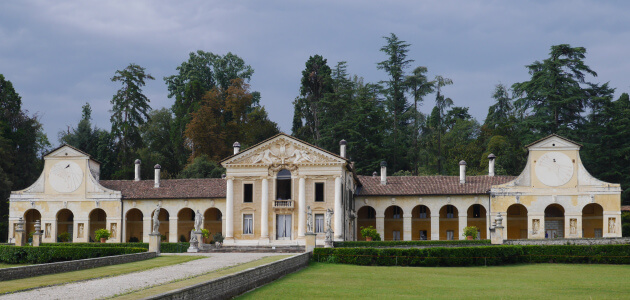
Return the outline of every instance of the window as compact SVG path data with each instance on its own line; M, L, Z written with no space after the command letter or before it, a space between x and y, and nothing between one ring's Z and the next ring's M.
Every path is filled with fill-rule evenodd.
M279 171L277 175L276 186L276 200L291 200L291 171L284 169Z
M393 209L393 219L400 219L401 217L401 208L397 206L394 206Z
M393 239L394 241L398 241L401 240L400 237L400 231L395 231L391 232L393 233Z
M246 214L244 215L243 216L243 234L253 234L253 214Z
M447 208L447 218L454 218L454 206L450 205L449 205L445 208Z
M315 233L324 233L324 214L315 214Z
M419 211L419 218L427 218L427 207L425 206L420 206Z
M376 212L374 208L370 207L368 207L367 212L367 218L370 219L375 219L376 217Z
M594 231L594 237L597 238L601 238L602 236L602 229L600 228L595 228Z
M447 240L453 240L454 238L454 231L452 230L448 230L446 231L447 235Z
M420 240L427 240L427 231L425 230L420 230L419 234Z
M474 205L473 206L473 218L480 218L481 216L481 205L477 204L476 204Z
M254 202L253 201L253 184L244 184L243 187L243 202L250 203Z
M315 183L315 202L324 202L324 183Z

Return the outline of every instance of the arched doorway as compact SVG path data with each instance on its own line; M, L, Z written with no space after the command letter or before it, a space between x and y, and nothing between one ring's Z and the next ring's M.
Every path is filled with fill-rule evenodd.
M178 212L177 229L178 242L186 242L190 241L191 236L191 232L194 228L195 212L190 208L183 208Z
M160 223L158 228L159 232L162 236L162 240L168 240L169 234L169 220L170 216L169 212L165 209L161 208L158 217L159 223ZM151 225L150 229L152 232L153 228L153 217L155 213L155 209L151 214Z
M357 240L365 241L365 237L361 236L360 232L362 227L367 227L371 226L376 228L376 212L374 208L370 206L362 206L357 212Z
M444 205L440 210L440 219L439 224L440 240L459 240L459 218L458 211L456 207L452 205Z
M99 208L92 210L90 214L89 215L89 241L94 242L94 241L99 242L95 240L95 231L101 229L106 229L107 226L106 221L106 214L104 210Z
M144 232L143 229L143 214L138 208L133 208L128 211L125 218L126 236L127 242L138 242L142 241Z
M467 226L474 226L478 228L478 239L487 239L487 223L486 219L487 215L485 207L479 204L473 204L468 208L467 213Z
M27 239L29 239L30 234L34 232L35 231L35 227L36 221L40 221L41 226L40 230L43 230L43 224L41 224L41 215L39 211L35 209L29 209L24 213L24 217L25 227Z
M550 204L545 210L545 238L564 238L564 209L561 205L557 204Z
M412 240L431 240L431 214L430 210L427 206L423 205L419 205L414 207L412 211Z
M70 210L66 209L61 209L57 214L56 223L57 221L57 242L72 242L74 235L74 230L73 226L74 218L73 214Z
M585 206L582 211L582 229L583 237L588 238L595 238L603 236L603 228L604 224L603 213L603 207L596 203L592 203Z
M399 206L390 206L385 210L384 223L384 235L383 240L387 241L396 240L403 240L403 210Z
M210 236L206 242L210 243L209 242L213 240L213 235L217 233L222 233L222 214L220 210L216 208L208 208L204 213L204 223L203 228L209 230Z
M507 239L528 239L528 212L526 207L520 204L512 204L507 210L506 222L507 230Z

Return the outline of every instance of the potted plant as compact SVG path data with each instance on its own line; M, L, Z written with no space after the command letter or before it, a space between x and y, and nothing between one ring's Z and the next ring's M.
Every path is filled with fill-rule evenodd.
M204 239L204 243L208 244L207 243L207 239L209 238L210 234L209 230L207 229L203 229L201 230L202 234L202 235Z
M224 239L224 238L220 232L219 232L215 234L214 233L213 237L215 244L216 248L220 248Z
M380 235L373 226L370 226L366 227L361 227L361 236L363 236L366 240L367 241L379 241L381 240Z
M469 227L465 227L463 231L464 231L463 236L464 236L468 239L466 240L473 240L477 238L478 228L475 226L467 226Z
M105 229L99 229L95 231L95 238L96 240L100 240L101 243L105 243L108 238L109 238L111 234L109 230Z

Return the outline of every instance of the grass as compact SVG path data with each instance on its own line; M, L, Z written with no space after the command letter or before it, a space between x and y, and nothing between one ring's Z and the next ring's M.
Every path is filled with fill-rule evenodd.
M285 258L292 256L290 255L280 255L276 256L270 256L257 260L235 266L212 271L204 274L181 280L177 280L172 282L148 288L117 296L112 298L120 300L125 299L140 299L182 288L208 281L224 276L239 272L247 269L279 260Z
M2 268L6 268L17 267L31 265L29 264L10 264L0 263L0 269Z
M70 272L47 275L21 279L0 282L0 294L14 292L24 290L85 280L96 278L120 275L133 272L142 271L154 268L183 263L189 261L202 258L202 256L187 256L163 255L156 258L135 262L83 270Z
M288 299L311 298L335 298L339 299L384 298L499 298L503 299L522 298L538 298L542 299L573 298L583 299L594 298L612 298L619 299L628 297L630 290L630 266L622 265L545 264L522 265L489 267L379 267L318 263L311 263L308 268L289 275L275 282L243 295L242 299L264 299L279 298Z

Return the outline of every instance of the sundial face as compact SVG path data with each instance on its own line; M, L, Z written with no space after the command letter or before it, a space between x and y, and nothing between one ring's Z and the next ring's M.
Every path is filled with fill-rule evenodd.
M50 171L49 176L49 183L57 192L66 193L72 192L76 190L81 184L83 180L83 172L79 165L74 162L70 161L60 161L53 166Z
M565 154L558 152L548 152L539 158L535 166L536 177L544 184L552 187L564 185L573 177L574 169L572 160Z

